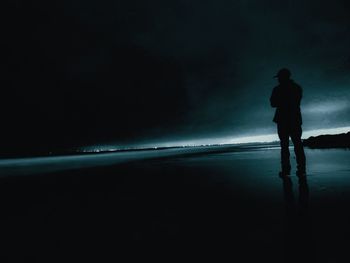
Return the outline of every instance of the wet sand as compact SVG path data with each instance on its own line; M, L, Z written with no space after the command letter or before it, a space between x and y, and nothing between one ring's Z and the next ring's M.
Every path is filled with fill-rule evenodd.
M97 167L78 166L74 170L54 169L31 168L29 177L23 168L17 175L0 177L1 226L2 256L10 262L34 260L44 262L81 261L90 259L97 261L158 261L209 260L213 261L250 262L264 261L269 262L349 262L350 258L347 252L350 242L350 151L338 149L330 150L306 150L308 162L308 182L300 181L293 173L290 181L279 178L279 148L250 147L250 149L217 151L186 154L159 154L145 158L130 158L123 162L106 162ZM17 169L8 165L1 172L12 172Z

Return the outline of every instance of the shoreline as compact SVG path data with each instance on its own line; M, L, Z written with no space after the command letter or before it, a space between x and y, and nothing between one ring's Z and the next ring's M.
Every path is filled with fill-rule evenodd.
M73 156L118 153L123 153L152 152L168 150L195 149L212 149L212 150L220 148L229 148L266 147L279 145L279 141L274 141L272 142L262 142L240 143L217 144L199 145L170 146L168 147L149 147L139 148L135 147L118 149L98 149L97 145L95 150L88 150L71 148L71 149L55 151L45 151L33 152L18 154L15 153L11 154L4 154L0 155L0 160L9 159L39 158L52 157ZM350 132L344 133L332 135L324 134L326 135L312 136L303 140L303 145L312 149L344 148L350 148Z

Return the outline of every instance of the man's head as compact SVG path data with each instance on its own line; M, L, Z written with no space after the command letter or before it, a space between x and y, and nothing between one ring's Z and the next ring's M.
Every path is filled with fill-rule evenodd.
M291 74L290 70L286 68L283 68L279 70L276 76L274 76L274 78L278 78L278 80L281 84L282 83L286 82L290 80Z

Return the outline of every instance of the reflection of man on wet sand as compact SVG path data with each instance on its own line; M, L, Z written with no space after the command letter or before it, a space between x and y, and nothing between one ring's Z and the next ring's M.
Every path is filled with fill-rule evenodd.
M292 186L292 181L290 177L283 177L283 187L284 197L286 205L287 215L291 217L292 217L296 214L299 214L301 216L306 216L308 211L309 190L308 186L307 179L306 177L299 177L298 185L299 185L298 193L299 192L297 204L294 197L293 187Z
M309 247L311 241L310 220L308 211L309 195L309 190L306 176L299 176L298 185L299 183L298 192L298 199L295 200L291 177L287 176L283 176L283 189L286 211L285 232L284 245L285 262L313 262L312 251Z
M297 162L297 170L296 174L301 177L306 175L306 163L304 151L301 138L302 132L302 118L300 108L300 104L302 97L302 88L290 78L291 74L289 70L284 68L280 70L275 77L278 78L279 85L274 88L270 100L271 106L277 109L276 110L273 121L277 123L277 128L281 146L281 161L282 169L279 175L282 177L290 175L291 167L290 163L289 140L290 137L294 145L294 150Z

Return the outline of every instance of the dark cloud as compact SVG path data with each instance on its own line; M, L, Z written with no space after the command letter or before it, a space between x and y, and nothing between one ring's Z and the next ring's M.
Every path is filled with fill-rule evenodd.
M286 66L291 68L295 80L303 86L305 95L303 103L307 110L315 103L328 105L349 97L350 22L348 16L350 7L347 1L228 1L188 1L182 0L158 1L65 1L8 1L2 11L2 19L5 24L2 73L5 89L1 98L2 112L8 112L4 118L2 131L8 145L21 145L49 147L88 144L106 141L131 142L147 138L158 139L251 134L274 129L271 119L273 114L268 103L270 92L275 83L272 77L279 68ZM320 115L306 111L304 117L306 129L349 124L346 115L349 109L345 107L321 122Z

